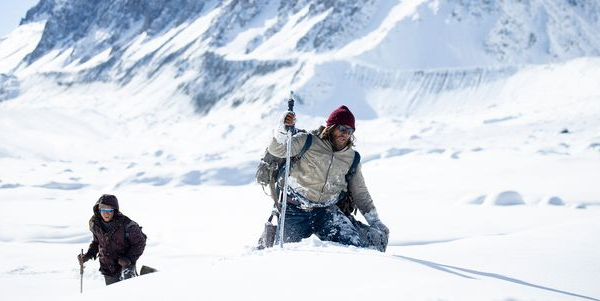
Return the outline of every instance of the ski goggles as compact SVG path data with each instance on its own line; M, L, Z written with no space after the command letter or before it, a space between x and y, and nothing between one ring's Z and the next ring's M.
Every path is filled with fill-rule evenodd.
M100 208L99 211L102 213L113 213L115 209L104 208Z
M348 135L352 135L353 134L355 130L352 128L348 126L342 125L337 125L337 129L341 132L344 133L348 133Z

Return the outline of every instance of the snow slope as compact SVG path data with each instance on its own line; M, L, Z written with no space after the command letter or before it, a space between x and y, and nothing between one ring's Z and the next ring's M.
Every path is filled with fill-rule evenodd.
M109 11L105 2L43 1L29 13L23 25L0 43L0 143L0 289L7 300L96 300L114 294L136 300L254 300L284 296L288 299L477 300L600 300L600 240L600 131L600 60L598 56L598 4L594 1L485 1L480 3L459 1L335 1L197 2L191 1L149 2L141 8L122 4L121 11ZM255 167L285 106L290 88L297 92L298 127L313 129L324 122L330 110L347 103L357 117L356 145L362 156L363 172L383 222L391 228L390 245L385 253L321 242L314 237L281 249L253 251L272 203L253 180ZM86 263L83 295L79 294L79 269L75 257L91 240L87 225L94 202L103 193L117 194L124 212L144 227L149 244L138 265L151 265L161 272L105 287L96 261ZM530 32L537 37L531 48L525 48ZM183 16L171 8L189 4Z
M491 88L451 90L414 105L412 114L382 114L387 110L357 111L357 141L367 182L384 222L391 228L390 246L386 254L320 242L315 237L281 250L252 251L270 209L270 200L253 181L253 170L265 146L278 113L265 114L261 106L242 105L234 110L215 110L203 117L194 114L192 104L180 101L151 101L158 91L120 89L106 84L92 84L66 91L53 86L26 86L28 93L1 104L0 229L1 253L0 286L11 300L82 298L78 294L78 267L74 256L91 240L86 225L94 202L101 193L116 193L125 212L141 224L150 238L148 248L139 263L159 268L162 272L104 288L97 262L88 262L84 276L85 300L103 298L105 292L152 300L205 298L223 300L256 299L288 293L290 299L317 298L445 300L598 300L599 248L600 192L596 183L600 171L598 122L597 59L579 59L564 64L526 67L495 83L498 93L483 105L460 95L492 95ZM310 114L319 110L307 102L299 105L299 126L310 128L323 122L325 116ZM564 204L543 201L552 197L562 198ZM390 89L373 83L371 91ZM286 264L286 272L277 272L276 267ZM513 95L523 95L521 102L514 102ZM343 102L330 103L332 109ZM331 277L318 278L329 271Z

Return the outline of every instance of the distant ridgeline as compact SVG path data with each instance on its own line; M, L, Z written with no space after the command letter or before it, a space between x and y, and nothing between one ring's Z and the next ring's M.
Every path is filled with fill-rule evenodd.
M37 45L30 53L24 55L19 65L0 72L13 74L0 77L0 100L18 96L18 79L37 73L63 84L73 84L95 82L113 82L123 86L135 81L153 84L153 79L164 77L170 81L164 88L189 96L201 113L205 113L218 103L235 107L242 103L267 102L286 94L291 87L301 92L307 82L336 83L335 79L344 76L367 81L378 81L368 77L376 69L378 75L389 74L379 85L403 85L444 76L464 73L463 81L436 81L445 85L476 85L478 80L512 72L510 68L498 72L498 65L540 64L562 61L580 56L600 56L600 4L597 0L475 1L441 1L425 0L414 3L370 0L330 1L208 1L186 0L152 1L114 0L82 1L42 0L28 12L21 25L45 21L45 26ZM319 65L340 60L353 68L329 73L318 78L314 71ZM2 40L0 45L3 51L10 51L11 40Z

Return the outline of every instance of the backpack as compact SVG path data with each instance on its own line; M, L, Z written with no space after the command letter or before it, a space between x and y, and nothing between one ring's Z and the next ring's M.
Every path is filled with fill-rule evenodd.
M139 227L140 231L144 238L144 240L147 240L147 236L142 230L143 227L138 225L135 221L131 220L130 219L129 224L128 222L126 226L125 224L125 238L128 239L129 239L129 228L136 225Z
M264 191L267 185L269 188L271 197L277 206L281 189L279 184L284 175L283 174L285 170L286 158L279 158L269 153L267 149L261 159L256 172L255 177L258 183L262 186ZM296 162L299 161L303 154L309 149L312 144L313 135L309 134L304 145L298 154L290 158L290 170ZM300 132L307 132L303 130L295 130L293 134Z

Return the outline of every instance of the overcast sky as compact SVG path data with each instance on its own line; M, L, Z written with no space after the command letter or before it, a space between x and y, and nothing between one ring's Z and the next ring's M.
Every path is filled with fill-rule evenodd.
M24 17L28 9L36 5L40 0L0 0L0 37L4 36L13 30L19 25L21 18L25 18Z

